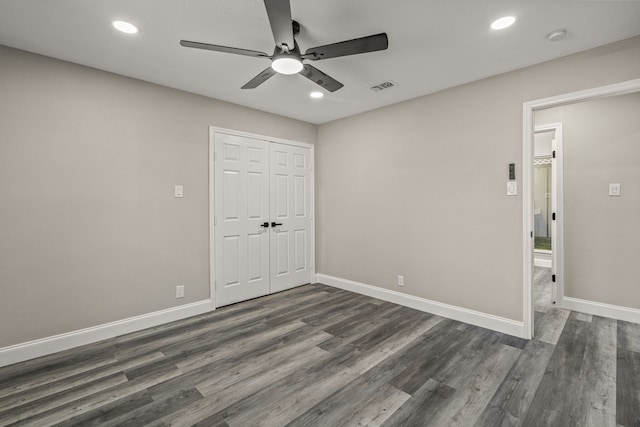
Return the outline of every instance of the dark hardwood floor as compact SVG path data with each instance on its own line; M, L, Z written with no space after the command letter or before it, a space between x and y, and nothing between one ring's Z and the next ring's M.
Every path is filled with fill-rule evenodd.
M206 426L509 426L640 426L640 325L550 308L536 314L536 339L528 341L322 285L309 285L231 306L202 315L0 369L0 425L125 426L151 425Z

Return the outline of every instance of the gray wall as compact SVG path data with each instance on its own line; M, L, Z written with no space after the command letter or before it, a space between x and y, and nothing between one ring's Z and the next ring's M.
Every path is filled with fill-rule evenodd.
M535 125L559 122L563 122L564 164L564 239L565 296L640 309L640 243L640 93L594 100L536 112ZM608 197L609 183L622 183L621 197Z
M208 126L213 125L315 144L317 126L0 46L0 347L75 330L209 298L208 197ZM184 199L173 198L173 185L184 184ZM186 298L175 300L175 285L186 285Z
M522 105L524 101L640 77L640 38L634 38L540 65L476 82L318 127L242 107L7 48L0 49L0 347L83 328L208 298L208 125L213 125L313 143L318 139L316 176L317 194L317 271L518 320L522 320L522 198L505 196L508 163L514 161L521 181ZM185 199L173 199L173 184L185 185ZM186 299L174 299L174 286L186 285ZM394 287L396 274L405 274L405 288Z
M522 320L522 197L506 197L507 164L515 161L520 182L522 167L522 102L640 77L640 38L634 38L512 72L319 126L317 157L317 268L319 272L402 292L515 320ZM395 286L397 274L405 275L405 288Z

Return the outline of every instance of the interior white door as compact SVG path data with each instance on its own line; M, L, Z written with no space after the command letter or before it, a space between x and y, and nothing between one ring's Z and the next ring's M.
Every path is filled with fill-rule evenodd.
M270 200L271 236L270 240L271 252L271 292L277 292L311 282L312 267L311 234L312 219L311 205L311 176L312 170L310 149L296 146L271 142L270 147Z
M558 204L558 170L559 144L558 142L562 135L557 135L558 129L554 129L554 138L552 141L552 151L551 184L551 211L553 216L551 223L552 260L552 274L555 280L552 284L552 304L558 304L560 296L559 293L559 282L560 278L558 272L558 255L560 251L558 244L559 243L558 234L558 226L560 214Z
M269 264L269 145L268 141L216 132L215 137L215 151L214 184L215 210L214 217L215 237L214 250L215 259L216 305L221 306L265 295L270 292Z

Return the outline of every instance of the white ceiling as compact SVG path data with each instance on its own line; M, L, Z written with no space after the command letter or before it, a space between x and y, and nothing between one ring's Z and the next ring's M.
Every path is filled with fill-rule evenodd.
M276 75L255 90L240 90L241 86L269 65L269 60L179 47L178 40L185 39L272 53L274 45L263 0L0 0L0 44L49 56L317 124L344 117L612 42L640 34L640 1L484 0L291 0L292 15L301 25L301 33L297 39L302 49L383 32L389 35L389 50L314 62L316 67L343 83L345 87L319 100L310 99L308 94L319 87L300 75ZM137 36L127 36L114 30L110 23L117 19L131 21L142 30ZM517 15L518 20L514 26L502 31L490 30L489 25L494 19L507 14ZM556 29L567 29L568 38L557 42L548 42L544 36ZM368 87L385 81L393 81L398 86L378 93Z

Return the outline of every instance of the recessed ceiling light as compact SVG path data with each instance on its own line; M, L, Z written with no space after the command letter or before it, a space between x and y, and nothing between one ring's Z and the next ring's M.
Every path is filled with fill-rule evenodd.
M547 39L550 41L557 41L561 40L565 38L567 34L566 30L556 30L547 35Z
M135 34L139 32L139 29L134 25L128 22L124 21L114 21L112 25L113 25L113 27L122 32L128 34Z
M311 98L321 98L325 95L323 93L318 91L313 91L315 92L311 92L310 95Z
M500 18L496 20L491 24L491 28L495 30L499 30L504 29L509 27L515 23L516 19L516 17L512 16L506 16Z

